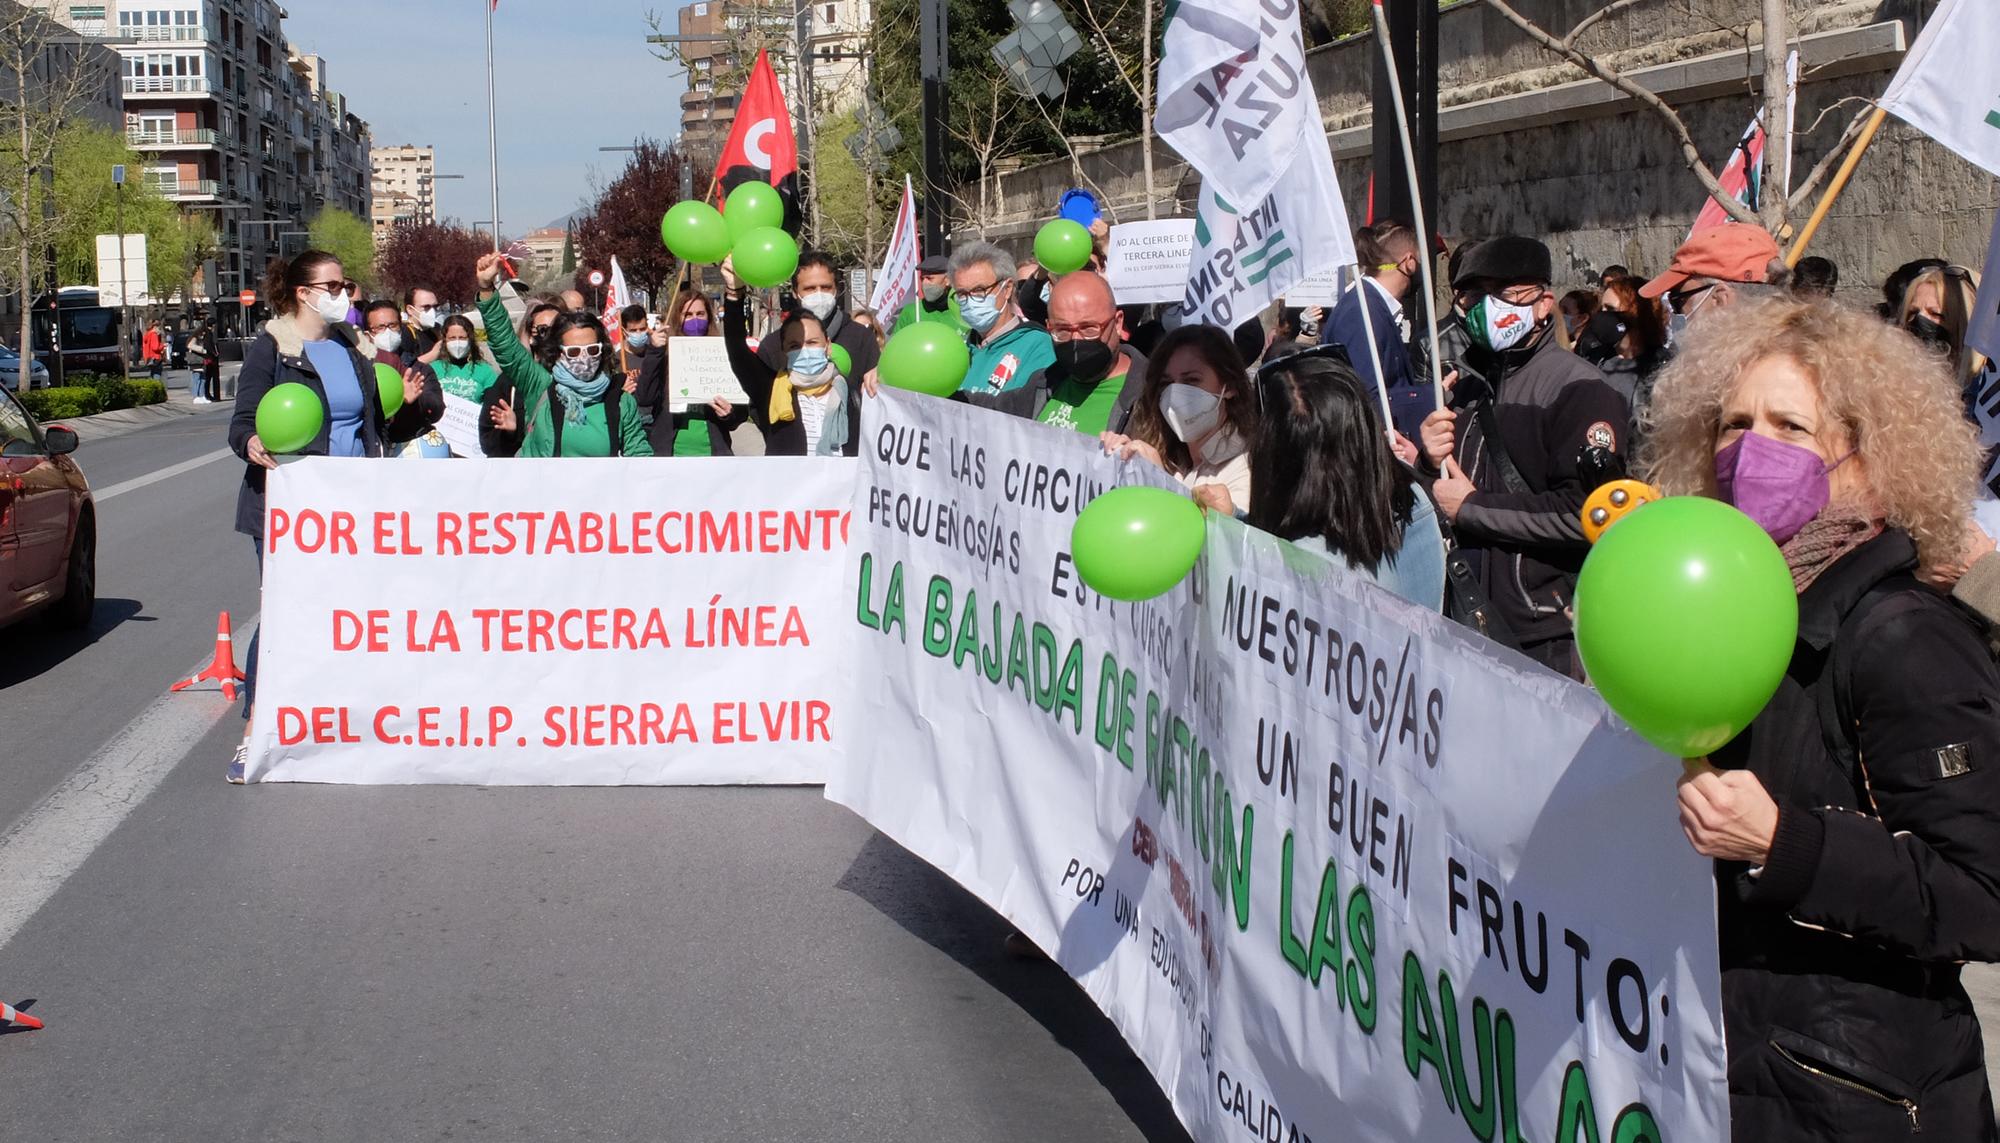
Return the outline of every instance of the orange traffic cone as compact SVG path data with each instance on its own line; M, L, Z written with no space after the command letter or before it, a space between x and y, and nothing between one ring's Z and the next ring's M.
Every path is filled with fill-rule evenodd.
M18 1010L0 1001L0 1022L12 1023L25 1029L40 1029L44 1027L42 1021L24 1012Z
M245 675L234 664L229 613L225 611L219 614L214 656L210 665L195 675L172 685L169 692L178 692L198 682L205 681L218 681L225 698L233 701L236 696L236 683L243 680Z

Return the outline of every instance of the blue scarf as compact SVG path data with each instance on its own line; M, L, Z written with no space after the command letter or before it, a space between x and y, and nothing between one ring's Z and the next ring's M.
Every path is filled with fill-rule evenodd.
M566 365L559 362L552 373L555 390L569 423L575 425L584 425L587 406L603 396L609 386L610 374L601 368L593 379L586 381L580 380L570 373Z

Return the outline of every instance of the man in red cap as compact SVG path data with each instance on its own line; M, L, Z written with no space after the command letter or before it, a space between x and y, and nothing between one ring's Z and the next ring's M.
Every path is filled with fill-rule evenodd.
M1668 270L1642 286L1639 293L1650 300L1664 295L1679 328L1705 308L1726 307L1739 298L1783 282L1785 272L1776 242L1762 227L1740 223L1728 223L1697 232L1675 251Z

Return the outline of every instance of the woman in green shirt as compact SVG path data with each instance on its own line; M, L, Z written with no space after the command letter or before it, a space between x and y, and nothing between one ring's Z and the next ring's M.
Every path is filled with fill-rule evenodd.
M519 458L634 456L654 456L637 403L607 367L612 348L597 318L583 312L564 312L533 352L521 344L494 289L502 256L488 253L478 260L479 306L494 358L516 391L523 435Z
M482 401L487 391L499 377L498 372L476 353L477 340L475 328L467 316L453 315L444 321L440 343L440 352L432 367L444 392L448 395L476 403Z

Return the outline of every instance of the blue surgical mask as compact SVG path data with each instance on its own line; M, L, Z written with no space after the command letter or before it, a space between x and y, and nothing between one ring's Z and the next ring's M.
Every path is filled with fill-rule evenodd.
M787 365L796 385L800 381L818 384L822 375L831 370L831 361L828 351L821 347L805 347L787 352Z
M960 302L960 316L970 328L982 335L986 334L999 320L1000 310L996 296L991 295L965 297Z

